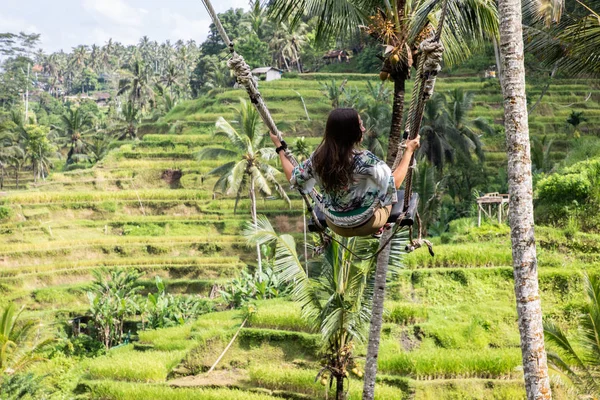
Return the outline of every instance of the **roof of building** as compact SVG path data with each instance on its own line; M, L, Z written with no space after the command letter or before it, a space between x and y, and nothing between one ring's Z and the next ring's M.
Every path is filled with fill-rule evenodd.
M109 100L111 96L110 95L109 93L101 92L97 92L99 93L94 93L93 96L96 100Z
M328 51L323 57L324 58L336 58L342 56L349 56L349 53L345 50L330 50L332 51Z
M270 70L274 70L279 72L283 72L282 70L272 67L259 67L261 68L256 68L251 71L254 74L264 74L270 71Z

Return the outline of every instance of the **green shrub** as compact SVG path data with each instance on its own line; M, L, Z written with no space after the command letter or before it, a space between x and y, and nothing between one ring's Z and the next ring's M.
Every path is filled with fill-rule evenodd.
M7 206L0 206L0 221L8 219L13 216L13 211L11 207Z
M591 184L588 178L585 174L553 174L538 181L537 190L538 199L542 202L551 203L569 204L575 201L582 203L588 199L591 193Z
M155 224L149 223L150 224L130 225L125 225L123 228L123 234L131 236L160 236L164 235L164 231L165 231L164 227Z

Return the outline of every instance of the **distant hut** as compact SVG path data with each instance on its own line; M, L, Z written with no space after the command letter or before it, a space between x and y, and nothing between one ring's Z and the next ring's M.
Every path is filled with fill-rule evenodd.
M322 57L326 64L339 63L344 63L342 62L348 63L350 60L350 55L347 51L343 50L332 50L328 52Z
M108 106L110 101L110 94L105 92L97 92L99 93L95 93L92 95L96 102L98 106L103 107Z
M273 67L263 67L252 70L252 74L262 80L263 79L268 82L274 80L281 79L282 77L283 71Z

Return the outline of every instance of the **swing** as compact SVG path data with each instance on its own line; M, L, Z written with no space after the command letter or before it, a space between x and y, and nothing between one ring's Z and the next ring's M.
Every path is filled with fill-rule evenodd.
M405 190L398 190L397 195L398 201L393 204L387 224L398 223L400 227L408 227L413 226L416 216L418 210L419 196L417 193L413 193L408 204L408 208L406 210L405 207L404 200ZM315 208L315 214L321 227L325 227L328 226L327 221L327 216L322 212L320 208ZM308 230L311 232L319 232L320 228L311 217L308 226ZM370 217L369 216L363 224L367 222ZM331 221L335 223L335 219ZM362 226L360 224L355 227Z
M417 70L417 78L413 87L411 104L406 124L404 138L413 139L419 134L426 101L432 96L437 75L441 69L441 62L444 49L440 41L440 37L448 7L448 0L445 0L435 37L422 41L419 47L419 62ZM210 0L202 0L224 42L228 46L232 56L228 63L229 68L233 70L237 78L237 83L244 87L268 129L276 134L281 142L283 151L294 167L299 164L288 148L270 114L258 89L258 84L249 67L242 56L235 52L234 45L225 31L212 5ZM396 223L396 230L405 227L409 228L410 244L406 247L406 251L412 251L420 247L424 244L428 246L430 253L433 257L432 245L429 241L422 239L422 235L419 215L417 210L419 198L418 194L412 192L412 174L415 162L413 154L406 179L405 190L398 192L398 200L392 207L388 223ZM376 202L359 215L334 215L320 203L321 196L313 189L309 195L299 191L311 215L310 231L319 233L323 249L332 240L337 240L327 232L327 218L338 226L356 227L368 221L379 204ZM405 141L401 141L393 167L392 172L398 166L403 154L402 149ZM393 234L386 243L381 243L379 251L367 258L376 257L387 245L392 240ZM412 234L415 221L418 226L418 239L413 241Z

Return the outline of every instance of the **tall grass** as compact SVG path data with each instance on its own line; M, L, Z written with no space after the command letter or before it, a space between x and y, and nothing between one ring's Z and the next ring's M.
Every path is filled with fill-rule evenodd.
M250 384L256 386L273 390L279 390L305 394L314 399L335 398L335 386L330 390L326 387L322 386L319 382L315 382L315 378L319 369L310 370L298 369L274 364L250 368ZM403 392L399 389L383 384L376 384L375 399L382 400L398 399L409 398L408 394ZM358 400L362 398L362 381L351 377L348 395L348 400Z
M265 328L281 330L307 332L311 332L311 328L307 321L301 317L301 313L300 306L295 302L287 301L284 299L276 299L258 303L258 312L252 316L250 323L251 327Z
M87 383L91 390L91 399L100 400L276 400L282 398L271 396L266 394L254 393L236 389L216 388L208 388L178 389L162 385L137 384L105 381Z
M185 355L185 351L170 351L166 352L156 351L152 351L140 352L132 350L132 344L124 347L113 349L105 356L87 360L82 363L82 367L86 371L86 375L91 379L101 380L106 379L118 381L141 382L162 382L166 381L167 376L172 369L182 360Z
M395 352L393 346L388 343L380 353L379 360L379 368L384 373L399 375L407 375L416 379L428 379L481 378L497 378L516 377L522 374L517 369L522 363L520 348L486 349L486 350L444 349L418 350L404 354L397 346Z

